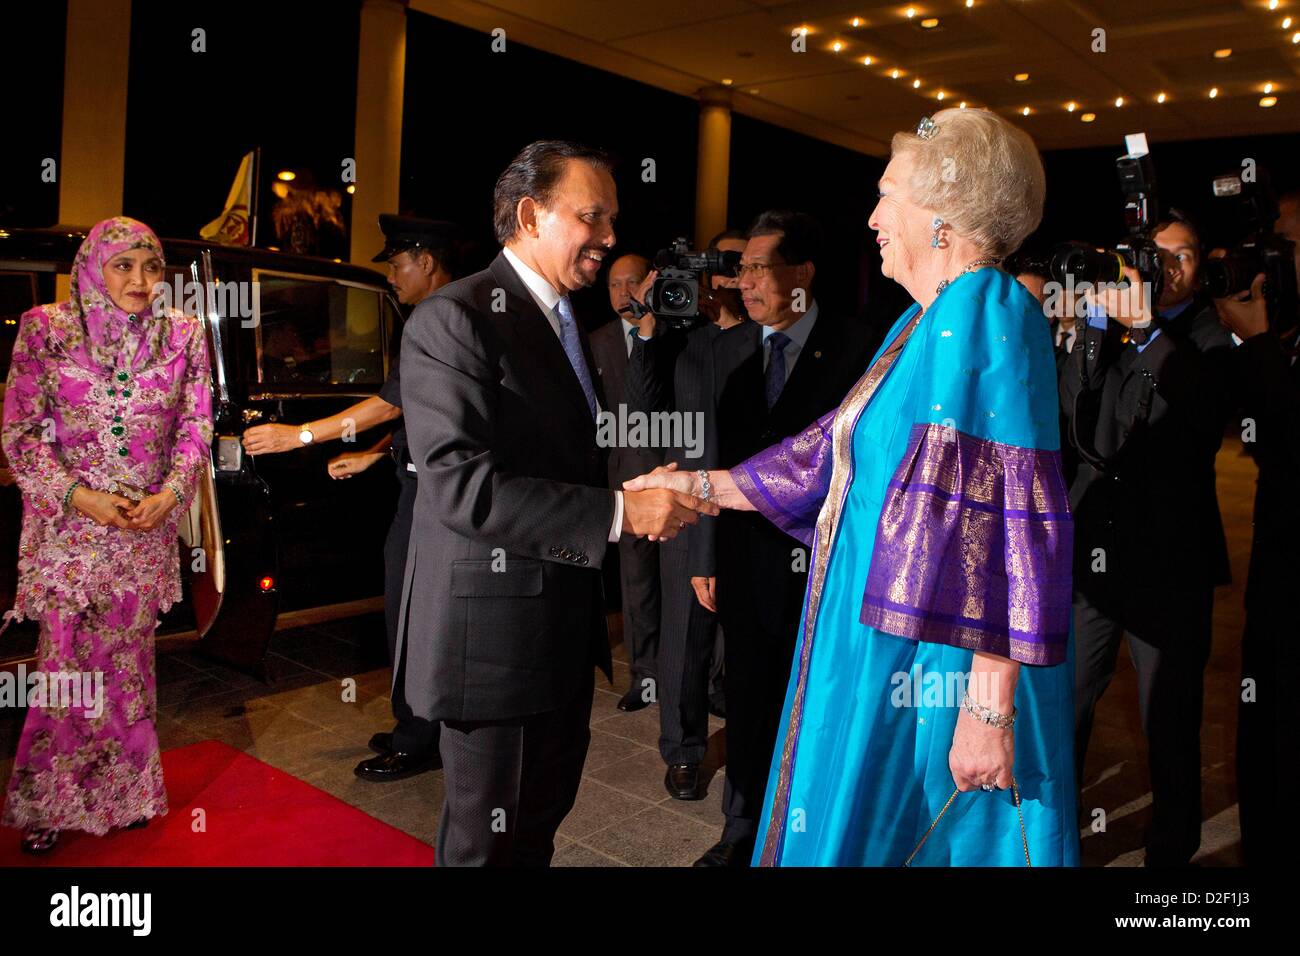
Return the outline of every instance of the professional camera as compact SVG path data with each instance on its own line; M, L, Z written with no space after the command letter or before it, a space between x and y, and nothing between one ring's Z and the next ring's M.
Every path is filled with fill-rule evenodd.
M1265 274L1264 294L1270 328L1275 331L1287 331L1297 324L1298 297L1293 242L1273 230L1278 214L1278 205L1265 170L1256 169L1258 181L1245 180L1237 171L1213 179L1213 193L1218 198L1237 201L1242 238L1226 257L1206 260L1202 266L1202 282L1204 291L1213 298L1227 298L1249 289L1256 275Z
M1127 153L1116 160L1118 178L1125 201L1124 211L1128 236L1112 250L1100 251L1073 243L1057 247L1048 265L1052 278L1062 284L1117 284L1123 282L1122 267L1126 265L1136 270L1150 289L1152 303L1158 301L1163 283L1163 270L1160 251L1148 234L1157 217L1158 205L1154 173L1144 133L1126 136Z
M739 252L714 250L691 251L685 238L677 238L669 248L661 250L656 254L654 267L658 273L644 304L632 299L631 308L637 318L649 311L671 328L689 329L707 320L699 311L699 291L702 277L707 273L729 276L734 276L741 257Z

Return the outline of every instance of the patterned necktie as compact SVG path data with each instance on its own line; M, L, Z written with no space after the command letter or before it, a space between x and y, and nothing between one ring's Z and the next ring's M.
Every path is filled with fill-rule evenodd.
M770 411L777 402L786 381L786 363L784 351L790 342L790 337L780 332L773 332L768 338L771 348L771 352L766 372L765 390L767 407Z
M594 388L582 350L576 322L570 301L566 296L559 300L554 310L559 318L562 347L585 395L590 412L594 421L597 413L597 402Z
M636 337L638 333L638 328L634 327L628 330L628 355L630 356L635 344Z

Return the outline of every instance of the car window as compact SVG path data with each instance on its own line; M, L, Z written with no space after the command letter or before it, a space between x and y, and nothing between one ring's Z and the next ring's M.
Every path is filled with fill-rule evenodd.
M259 270L254 276L258 284L255 300L259 382L266 384L381 384L384 379L380 292L310 277L280 275Z

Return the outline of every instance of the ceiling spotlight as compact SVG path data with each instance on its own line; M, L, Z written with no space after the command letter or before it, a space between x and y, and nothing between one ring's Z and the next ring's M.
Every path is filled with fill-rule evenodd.
M870 56L866 56L862 61L864 66L871 66L873 63L873 58Z
M1077 105L1073 100L1066 105L1067 112L1073 113L1077 109Z
M1271 11L1276 10L1279 4L1279 0L1269 0L1269 10Z
M891 78L896 79L900 78L901 72L896 68L891 71Z
M277 172L277 178L282 181L287 182L293 181L296 177L296 175L293 171L287 170Z
M961 101L959 104L959 108L963 110L967 108L967 104L966 101Z
M1290 28L1293 21L1291 17L1287 15L1283 20L1281 25L1282 29L1286 30Z
M906 17L910 19L915 17L916 11L914 7L908 7L905 12Z
M921 20L921 25L923 29L933 29L939 25L939 19L932 17Z
M1294 44L1300 44L1300 32L1292 34L1291 41Z
M722 84L728 86L732 85L733 81L731 78L723 78L721 81Z
M811 29L807 26L801 26L797 28L796 32L802 36L807 36Z
M1021 72L1014 75L1013 79L1017 82L1025 82L1029 80L1030 76L1029 72Z
M1162 92L1157 95L1156 99L1157 103L1162 104L1166 102L1167 97L1165 93Z
M1029 116L1031 112L1031 108L1029 106L1025 106L1021 111L1023 116Z
M1096 113L1088 112L1081 115L1081 121L1087 123L1093 122L1096 118Z
M1233 52L1231 48L1222 48L1214 51L1213 55L1215 58L1224 59L1230 57Z
M346 192L349 194L355 194L356 189L355 184L349 184L346 188Z
M1263 108L1270 108L1276 105L1277 101L1277 96L1266 96L1261 98L1258 105Z
M1265 94L1269 94L1273 92L1273 85L1270 81L1264 84L1263 91Z
M1217 87L1212 87L1209 91L1208 96L1212 99L1217 97L1219 91Z
M914 80L912 85L914 89L920 88L921 84L921 80L919 77Z
M936 95L937 99L941 101L945 99L946 95L945 91L939 90Z
M851 25L855 28L861 26L862 20L858 17L854 17L851 21Z
M1121 96L1115 99L1114 104L1116 108L1122 108L1124 104L1124 98Z
M974 4L974 0L966 0L965 5L968 8L972 8Z
M837 40L832 43L831 48L834 52L838 53L842 50L844 45L841 41Z

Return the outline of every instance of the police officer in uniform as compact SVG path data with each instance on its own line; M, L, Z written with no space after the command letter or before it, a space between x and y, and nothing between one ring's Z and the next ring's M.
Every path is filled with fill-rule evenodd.
M388 280L401 305L413 307L455 277L455 244L459 231L454 223L386 214L378 218L386 240L384 248L371 261L388 263ZM390 660L397 671L404 663L395 659L397 622L416 491L416 471L409 455L404 422L399 421L393 434L367 450L345 452L329 461L329 474L336 479L347 479L391 454L400 488L396 512L385 543L385 619ZM265 424L247 430L244 440L246 450L253 455L289 451L306 443L340 438L349 419L357 433L401 417L400 362L394 361L380 393L325 419L316 420L303 425ZM392 704L396 725L393 731L376 733L368 744L377 755L359 763L354 772L363 779L380 782L401 779L438 767L438 723L415 717L400 692L405 682L397 679Z

